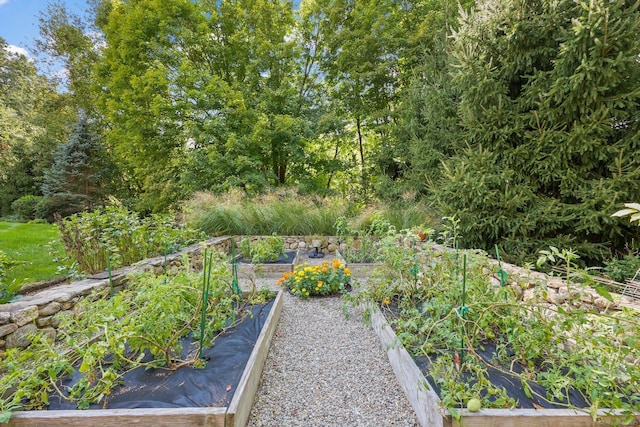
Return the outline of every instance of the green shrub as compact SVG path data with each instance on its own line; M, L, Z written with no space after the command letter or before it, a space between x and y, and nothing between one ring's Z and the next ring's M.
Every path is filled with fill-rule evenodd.
M56 218L67 253L75 259L82 271L89 273L103 271L107 268L108 258L112 267L131 264L146 258L176 251L179 247L193 243L203 238L203 234L178 223L173 215L156 215L146 218L142 218L123 207L109 206L92 212L78 213L64 219Z
M14 201L11 205L13 213L22 219L27 220L31 220L39 218L37 211L38 204L42 202L43 196L25 195Z
M640 257L635 254L631 253L620 259L614 258L608 261L604 269L606 273L612 280L623 283L628 279L633 278L635 274L640 268Z

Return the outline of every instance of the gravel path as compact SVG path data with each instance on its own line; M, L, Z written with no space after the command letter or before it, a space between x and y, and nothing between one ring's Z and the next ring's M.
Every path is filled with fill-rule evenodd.
M418 426L415 415L399 385L377 336L373 330L364 324L361 314L351 310L352 317L346 319L342 311L342 300L337 297L315 298L304 300L286 293L281 317L267 357L248 425L257 427L276 426ZM274 289L278 289L274 280L265 280L257 285L265 284Z

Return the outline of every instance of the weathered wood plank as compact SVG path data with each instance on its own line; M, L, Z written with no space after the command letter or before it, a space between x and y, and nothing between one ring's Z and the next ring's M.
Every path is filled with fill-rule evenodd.
M131 425L144 426L171 427L178 426L194 426L225 427L226 408L142 408L136 409L88 410L84 411L77 410L51 411L27 411L14 413L8 424L9 427L32 427L48 425L55 426L85 427L90 426L113 427L122 427Z
M421 427L446 427L451 424L444 417L439 407L439 398L410 356L377 306L370 304L371 323L387 353L388 358L402 388L415 412Z
M516 409L512 410L504 409L488 409L473 413L465 410L460 412L462 413L462 418L460 423L453 421L452 423L454 427L556 427L560 426L583 427L609 426L613 425L613 418L607 416L609 412L602 410L597 413L602 417L595 423L588 413L565 409ZM638 415L632 423L627 425L637 426L640 425L640 415Z
M228 407L227 417L228 426L244 427L248 421L261 374L278 321L282 310L284 295L283 291L279 291L270 313L261 332L255 345L244 372L241 378L233 398Z

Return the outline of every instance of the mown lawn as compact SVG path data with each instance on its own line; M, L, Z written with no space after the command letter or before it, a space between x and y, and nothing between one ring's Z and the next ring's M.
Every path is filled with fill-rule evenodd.
M65 274L57 272L58 266L66 266L71 263L65 257L63 246L59 239L59 232L55 225L47 224L37 224L6 222L0 222L0 250L4 251L15 264L9 268L5 281L11 284L14 280L18 283L28 283L51 279L64 275Z

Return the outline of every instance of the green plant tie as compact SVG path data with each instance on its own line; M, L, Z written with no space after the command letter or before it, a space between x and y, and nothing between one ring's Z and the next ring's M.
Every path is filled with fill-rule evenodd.
M465 330L464 321L468 312L468 308L466 305L466 271L467 257L465 253L463 256L463 270L462 293L462 304L457 311L458 316L463 320L461 339L460 350L461 348L460 357L460 363L462 364L464 357L464 334Z
M499 269L497 273L499 278L500 278L501 283L501 287L504 287L506 282L508 279L508 273L504 270L502 269L500 256L499 251L497 244L496 243L495 247L497 259L499 265Z
M202 353L204 342L206 319L206 313L208 302L208 296L210 284L210 275L212 260L212 253L207 258L207 249L205 248L203 259L203 271L202 294L201 314L200 329L200 343L198 353L198 359L202 360ZM195 367L203 368L204 366L202 363L194 366Z
M235 242L232 237L231 241L232 261L232 290L239 296L241 297L242 291L239 285L238 276L238 269L237 262L235 254Z
M110 294L112 298L114 295L114 289L111 271L110 254L107 250L107 270L110 288Z
M409 271L413 279L414 283L414 286L417 282L417 277L419 270L418 264L415 260L412 268Z

